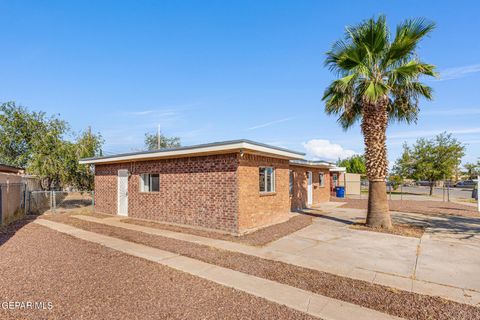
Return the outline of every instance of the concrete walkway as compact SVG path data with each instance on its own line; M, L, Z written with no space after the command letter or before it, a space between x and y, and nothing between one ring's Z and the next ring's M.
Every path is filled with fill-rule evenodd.
M472 245L475 239L465 244L451 235L439 240L439 234L429 232L420 239L351 229L347 225L357 219L364 219L365 215L358 210L337 208L335 214L316 218L312 225L260 248L237 243L121 222L119 217L101 219L88 216L74 216L75 218L141 232L210 246L220 249L238 252L263 258L287 263L404 290L423 294L439 296L458 302L476 305L480 304L480 274L477 269L480 264L480 246ZM333 203L328 210L335 210Z
M356 319L401 319L380 312L316 294L283 284L203 262L198 260L150 247L112 237L106 236L67 225L38 218L35 223L89 242L93 242L118 251L164 265L222 285L246 292L256 296L323 319L350 319L353 313Z

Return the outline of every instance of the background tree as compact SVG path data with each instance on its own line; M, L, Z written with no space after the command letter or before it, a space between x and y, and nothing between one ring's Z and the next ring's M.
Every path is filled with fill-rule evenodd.
M397 190L399 186L403 183L403 177L397 174L390 174L388 178L388 181L391 186L394 189L392 190Z
M26 168L27 172L36 176L40 179L42 188L49 190L54 189L59 189L66 186L71 186L81 190L93 190L93 172L91 166L81 165L77 162L82 158L100 155L103 141L99 134L91 134L90 131L81 134L72 141L65 138L71 133L67 123L55 116L47 117L45 113L30 111L26 107L18 106L13 102L8 102L0 105L0 162L7 164Z
M326 65L340 77L331 83L326 89L323 97L326 113L338 115L338 122L346 130L359 121L364 138L367 176L369 180L369 192L367 222L368 226L391 228L391 220L389 212L385 181L387 170L386 130L389 121L403 121L408 123L416 121L419 110L419 98L432 99L432 89L418 81L421 75L435 76L434 66L420 61L416 51L419 42L434 29L434 24L421 19L407 20L397 26L395 37L391 39L385 16L376 19L372 18L355 26L346 28L345 38L336 42L327 54Z
M64 182L78 190L94 190L94 167L90 165L79 164L79 160L83 158L93 157L102 155L102 150L103 140L100 134L93 134L89 128L88 130L79 134L74 143L69 143L67 148L72 148L66 154L65 161L67 165L65 172L66 174Z
M470 179L476 179L477 176L480 175L480 161L476 162L478 163L465 163L464 165L465 173L468 177Z
M162 134L160 134L160 149L180 147L181 145L181 141L179 137L168 137ZM158 146L158 138L157 134L146 133L144 138L145 148L148 150L155 150L159 149Z
M66 164L65 160L67 153L71 150L68 145L70 143L63 140L63 136L68 129L67 125L63 120L53 119L43 124L43 129L36 133L36 137L31 143L31 148L28 155L27 172L37 176L41 182L42 188L49 190L60 188L66 175Z
M404 150L401 158L396 162L395 166L399 171L407 173L406 177L417 180L430 181L430 195L432 195L435 182L446 178L450 179L461 162L461 158L465 155L465 146L462 144L450 134L443 133L431 139L419 138L411 148L404 144ZM405 158L410 160L404 161Z
M365 174L366 172L365 159L363 155L354 155L350 157L342 160L338 160L337 162L337 166L346 168L346 172L350 173Z
M25 168L32 156L34 145L40 139L50 134L49 130L60 130L61 132L53 133L62 135L66 130L66 123L54 117L48 118L44 112L30 112L24 107L15 105L15 102L8 102L0 105L0 161L5 164Z

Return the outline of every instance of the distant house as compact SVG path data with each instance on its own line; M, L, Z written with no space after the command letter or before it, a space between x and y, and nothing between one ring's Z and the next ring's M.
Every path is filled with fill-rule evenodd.
M4 164L0 164L0 173L4 173L17 174L19 175L24 174L25 170L24 168L17 167Z
M191 146L83 159L79 163L95 165L95 209L100 212L219 230L235 234L239 234L287 220L291 211L315 205L328 200L330 193L329 169L335 167L331 163L303 161L305 154L248 140L236 140Z

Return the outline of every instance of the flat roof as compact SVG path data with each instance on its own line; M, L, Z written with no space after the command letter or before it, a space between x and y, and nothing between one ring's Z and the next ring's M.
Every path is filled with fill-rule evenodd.
M123 162L149 160L164 158L175 158L191 156L196 156L210 154L221 154L239 151L245 151L251 153L270 156L287 159L303 159L306 154L287 149L269 145L245 139L234 140L218 142L173 148L155 150L121 154L80 159L79 164L113 163L116 162Z
M306 167L328 168L330 169L335 168L336 168L336 165L332 163L326 161L322 161L302 160L290 160L290 164L293 165L301 166Z
M0 172L12 172L16 173L20 171L24 170L26 169L22 168L5 164L0 163Z

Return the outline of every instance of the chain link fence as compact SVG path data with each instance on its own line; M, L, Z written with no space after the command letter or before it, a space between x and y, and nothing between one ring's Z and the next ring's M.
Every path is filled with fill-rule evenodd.
M387 192L389 200L416 200L421 201L430 200L450 202L455 201L453 202L475 203L475 193L474 186L457 186L451 181L447 180L434 182L433 184L427 181L405 181L401 182L393 180L387 180L386 183ZM344 180L339 185L345 187L345 194L346 198L357 199L368 199L369 189L369 185L368 180L362 178L360 181ZM335 189L332 189L332 196L336 195Z
M30 214L42 214L47 212L56 213L68 212L68 211L81 209L93 211L94 209L94 191L29 191L27 198L27 212Z

